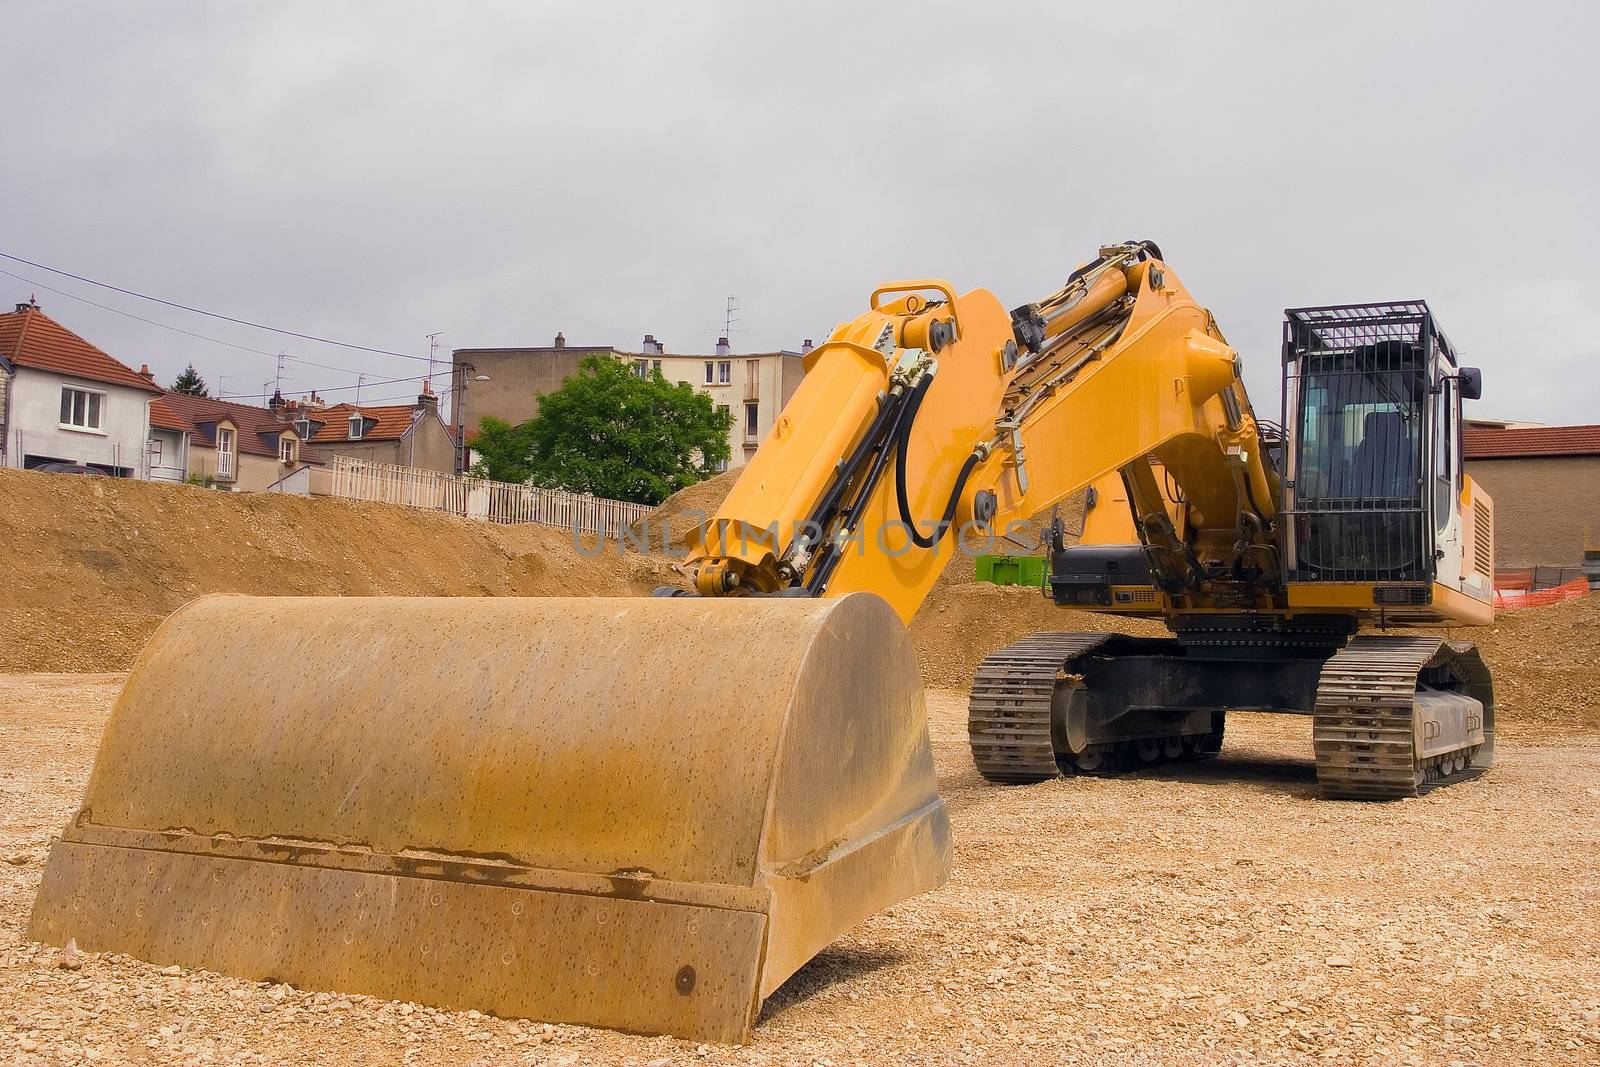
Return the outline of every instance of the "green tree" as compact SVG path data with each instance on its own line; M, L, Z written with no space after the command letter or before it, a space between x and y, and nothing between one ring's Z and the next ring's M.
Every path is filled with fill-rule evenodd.
M481 420L478 432L471 440L470 447L477 457L469 473L473 476L514 483L528 482L532 474L531 459L531 439L532 420L515 425L493 416L486 416Z
M732 422L731 412L715 407L709 397L684 384L669 383L658 371L640 378L630 366L612 357L596 355L585 358L578 372L557 390L540 398L539 413L527 426L530 478L534 483L644 504L657 504L676 491L711 476L730 455L727 435Z
M208 386L198 373L191 362L175 379L171 391L181 394L199 397L209 397Z

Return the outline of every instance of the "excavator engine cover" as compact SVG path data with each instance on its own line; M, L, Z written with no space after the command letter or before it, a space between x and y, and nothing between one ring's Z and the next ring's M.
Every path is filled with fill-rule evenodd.
M263 980L491 1013L728 1042L746 1040L763 998L833 939L876 911L943 883L951 861L949 824L936 787L917 665L904 627L882 599L861 593L841 599L202 597L162 625L136 664L107 726L81 809L52 849L30 922L34 939Z

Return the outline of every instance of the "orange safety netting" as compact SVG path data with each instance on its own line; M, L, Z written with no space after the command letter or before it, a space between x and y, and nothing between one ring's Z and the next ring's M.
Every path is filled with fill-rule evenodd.
M1514 610L1523 608L1540 607L1587 595L1590 591L1589 583L1583 577L1541 590L1530 590L1524 585L1497 586L1494 592L1493 605L1496 610Z

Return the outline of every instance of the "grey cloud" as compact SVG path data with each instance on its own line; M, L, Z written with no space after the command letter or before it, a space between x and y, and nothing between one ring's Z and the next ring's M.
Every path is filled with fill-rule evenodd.
M7 131L0 168L5 250L187 302L380 347L425 353L428 331L457 347L546 342L559 328L573 341L633 345L648 330L680 352L708 348L727 293L741 297L744 349L792 347L856 313L879 280L933 274L1019 304L1048 290L1102 241L1151 236L1244 354L1258 404L1276 408L1279 312L1295 304L1422 296L1431 300L1458 346L1486 369L1485 414L1560 422L1600 421L1593 182L1599 81L1587 51L1597 28L1591 5L1346 4L914 5L603 4L104 4L17 5L7 12ZM247 392L272 375L272 360L202 344L41 292L50 312L128 361L148 360L166 380L187 361ZM385 378L416 372L412 365L211 324L46 278L53 285L179 325ZM290 389L348 383L350 376L291 365ZM0 276L0 296L24 300L31 287Z

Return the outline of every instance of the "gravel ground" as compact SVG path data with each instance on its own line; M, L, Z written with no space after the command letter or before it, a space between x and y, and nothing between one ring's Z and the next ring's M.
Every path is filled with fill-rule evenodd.
M1495 772L1417 800L1377 806L1315 799L1307 721L1236 715L1219 763L1147 776L1000 789L978 780L965 752L963 695L930 689L929 704L943 793L952 811L959 857L949 886L879 915L825 952L768 1001L751 1046L728 1048L478 1016L163 969L121 957L63 954L25 940L26 919L49 841L73 812L121 675L0 675L0 959L0 1062L444 1064L711 1063L1288 1063L1600 1063L1600 826L1600 740L1588 733L1505 745Z

